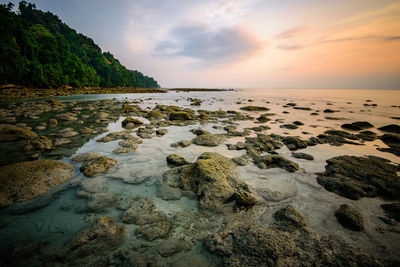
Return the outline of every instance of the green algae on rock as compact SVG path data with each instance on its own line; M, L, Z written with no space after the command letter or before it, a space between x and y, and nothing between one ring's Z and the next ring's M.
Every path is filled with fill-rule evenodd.
M258 106L245 106L240 108L241 110L250 111L268 111L269 109L269 108Z
M50 160L40 160L17 163L0 167L0 208L2 208L21 202L29 200L42 195L52 188L62 183L72 177L74 173L74 166L70 164L55 160Z
M362 216L359 211L355 208L351 206L346 204L342 204L338 210L336 210L335 215L339 223L344 227L351 230L356 231L360 231L364 230L364 221Z
M257 199L248 185L239 179L235 170L236 164L231 160L217 153L208 152L201 155L195 163L190 164L174 168L168 171L163 174L163 180L167 185L187 191L193 191L199 200L200 207L209 210L218 211L225 202L235 201L238 206L250 207L257 203Z
M105 156L101 156L85 161L84 162L80 168L80 171L84 173L86 177L87 176L90 177L94 176L98 174L102 174L106 173L109 169L117 164L117 160L112 159Z

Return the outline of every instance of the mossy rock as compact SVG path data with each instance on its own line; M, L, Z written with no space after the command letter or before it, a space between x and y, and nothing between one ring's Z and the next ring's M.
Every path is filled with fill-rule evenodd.
M193 115L187 112L181 111L176 111L178 112L173 112L169 115L169 119L172 120L192 120L194 119Z
M259 106L245 106L240 108L241 110L250 111L267 111L270 109L265 107Z

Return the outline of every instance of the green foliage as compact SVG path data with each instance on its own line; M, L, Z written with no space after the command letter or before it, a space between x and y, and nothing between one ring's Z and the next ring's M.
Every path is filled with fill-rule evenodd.
M0 84L14 83L38 87L56 87L67 85L75 87L94 86L113 87L117 86L132 87L155 88L160 86L152 77L148 77L137 71L129 70L122 65L111 53L102 51L94 41L70 28L55 15L49 12L44 12L37 10L34 4L23 1L19 3L19 12L13 13L13 4L0 5Z

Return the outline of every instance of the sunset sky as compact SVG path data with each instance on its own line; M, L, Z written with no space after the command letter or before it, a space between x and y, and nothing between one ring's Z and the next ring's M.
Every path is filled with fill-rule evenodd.
M176 1L82 0L39 0L33 1L39 9L53 12L74 29L90 37L105 51L109 51L128 68L135 69L153 77L164 87L268 87L323 88L355 88L400 89L400 1L380 0L340 0L332 1L310 0L279 0L259 1L255 0L235 1Z

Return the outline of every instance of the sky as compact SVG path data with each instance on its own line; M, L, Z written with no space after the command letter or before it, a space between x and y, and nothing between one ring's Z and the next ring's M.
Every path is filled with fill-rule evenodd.
M349 88L400 89L400 1L384 0L337 0L333 1L313 0L196 0L34 0L37 8L54 13L72 28L90 37L105 51L110 51L127 68L136 69L156 79L162 87L242 88L246 87L287 88Z

